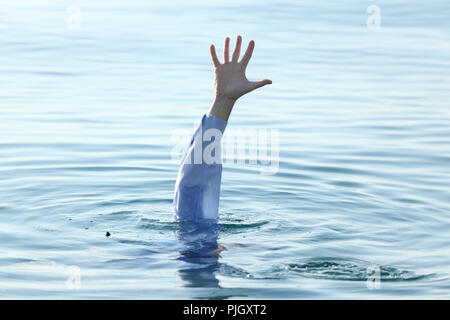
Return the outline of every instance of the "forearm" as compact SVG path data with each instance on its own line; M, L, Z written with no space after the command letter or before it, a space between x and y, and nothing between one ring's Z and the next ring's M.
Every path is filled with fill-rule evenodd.
M220 158L221 154L221 138L225 129L227 122L211 114L203 117L201 123L195 132L179 170L175 188L173 207L176 217L183 220L200 221L206 219L218 219L218 213L222 167ZM214 130L213 140L206 138L209 130ZM214 143L214 147L211 151L207 149ZM214 152L214 157L211 156L211 152Z
M216 96L215 100L214 101L207 114L208 115L212 115L216 117L225 121L228 121L230 115L236 100L231 98L220 96Z

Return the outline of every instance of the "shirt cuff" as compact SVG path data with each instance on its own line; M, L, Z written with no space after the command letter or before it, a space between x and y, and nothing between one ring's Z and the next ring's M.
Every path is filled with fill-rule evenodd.
M212 128L220 130L223 133L226 127L227 123L227 121L221 119L215 116L205 114L203 117L202 122L202 126L203 130L206 130Z

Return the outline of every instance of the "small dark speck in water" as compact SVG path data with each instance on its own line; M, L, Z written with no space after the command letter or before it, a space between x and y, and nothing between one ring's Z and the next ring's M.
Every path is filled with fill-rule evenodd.
M111 234L108 232L106 232L106 237L109 237Z

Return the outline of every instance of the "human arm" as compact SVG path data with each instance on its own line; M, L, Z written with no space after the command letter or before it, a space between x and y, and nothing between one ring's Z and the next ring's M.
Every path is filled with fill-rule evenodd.
M254 49L255 43L251 41L241 61L239 61L242 38L238 35L231 62L229 58L229 37L225 39L223 64L218 61L214 45L210 45L210 50L215 72L215 99L207 114L202 119L201 123L195 132L179 170L175 188L173 207L175 215L177 219L197 221L205 219L218 219L218 213L222 167L220 159L221 144L221 138L236 100L243 95L272 82L267 79L256 81L249 81L245 75L245 71ZM214 142L214 158L220 160L211 162L204 158L204 153ZM213 131L214 138L205 139L204 133Z

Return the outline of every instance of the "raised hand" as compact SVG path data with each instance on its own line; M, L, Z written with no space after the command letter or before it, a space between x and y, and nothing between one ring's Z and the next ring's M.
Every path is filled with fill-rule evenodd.
M271 80L266 79L258 81L249 81L244 74L253 52L255 45L255 41L251 40L245 53L241 61L238 62L240 54L242 40L242 36L237 36L234 50L231 61L229 61L229 54L230 38L225 38L223 57L223 64L220 63L217 57L214 45L209 46L215 70L215 84L216 96L223 96L235 100L243 95L267 84L272 84Z
M232 56L232 60L229 59L229 53L230 37L225 39L223 55L223 63L221 63L217 57L214 45L210 46L211 55L215 70L215 101L209 112L209 113L227 121L230 113L235 102L238 98L245 94L272 82L271 80L265 79L258 81L250 81L246 78L245 71L254 50L255 42L251 40L245 53L240 63L239 60L242 40L242 36L237 36L234 50Z

